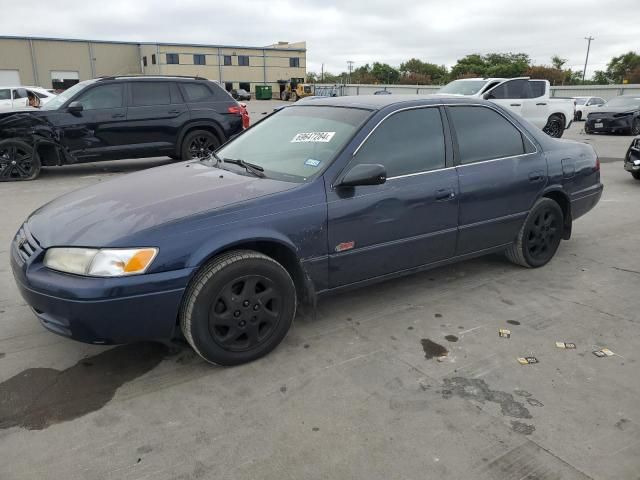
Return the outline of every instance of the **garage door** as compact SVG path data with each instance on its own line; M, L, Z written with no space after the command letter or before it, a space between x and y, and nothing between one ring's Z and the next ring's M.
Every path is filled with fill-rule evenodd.
M9 86L17 86L21 85L19 71L17 70L0 70L0 85Z

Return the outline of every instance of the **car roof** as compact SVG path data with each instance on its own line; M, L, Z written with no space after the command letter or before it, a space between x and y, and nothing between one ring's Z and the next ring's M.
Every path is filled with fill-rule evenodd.
M316 98L311 102L305 102L300 106L324 106L341 107L360 108L372 110L380 110L391 105L414 104L422 104L426 105L447 103L466 104L478 104L478 103L491 105L491 103L474 97L470 97L451 95L414 95L400 94L398 95L366 95Z

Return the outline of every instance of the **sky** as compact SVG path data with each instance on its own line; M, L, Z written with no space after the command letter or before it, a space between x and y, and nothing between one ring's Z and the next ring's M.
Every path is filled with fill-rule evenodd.
M471 53L509 52L529 54L535 64L550 64L550 57L555 54L568 60L566 67L582 71L588 42L583 37L593 36L587 71L587 78L596 70L604 70L611 57L633 50L640 51L640 41L637 35L640 0L532 0L525 2L514 0L457 0L439 1L321 0L220 2L209 0L182 0L175 2L160 2L152 0L55 0L0 0L4 14L0 16L0 35L37 36L143 42L163 42L265 46L281 41L307 41L307 72L319 72L323 63L326 72L338 73L347 69L347 60L353 60L356 67L376 61L385 62L397 67L401 62L414 57L428 62L453 66L457 59Z

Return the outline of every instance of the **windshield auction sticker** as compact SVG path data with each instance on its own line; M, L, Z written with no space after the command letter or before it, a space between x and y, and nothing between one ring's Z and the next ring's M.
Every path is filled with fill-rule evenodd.
M318 142L327 143L331 141L336 132L309 132L307 133L297 133L291 141L291 143Z

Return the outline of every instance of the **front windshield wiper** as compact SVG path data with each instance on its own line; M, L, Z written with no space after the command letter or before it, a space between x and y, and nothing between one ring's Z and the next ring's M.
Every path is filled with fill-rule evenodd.
M251 173L260 178L264 178L267 176L263 173L265 169L259 165L254 164L243 160L242 159L222 158L222 162L237 165L245 168L247 172Z

